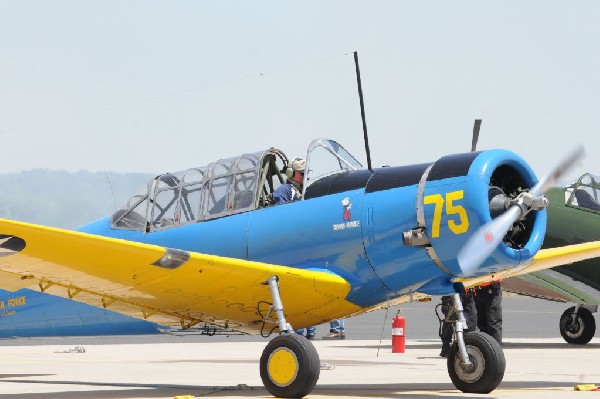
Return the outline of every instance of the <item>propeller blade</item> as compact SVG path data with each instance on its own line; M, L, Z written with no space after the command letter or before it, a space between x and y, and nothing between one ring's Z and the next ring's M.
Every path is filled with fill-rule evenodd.
M506 212L489 222L479 228L460 250L457 257L458 262L463 275L467 276L472 274L477 268L498 246L509 229L521 216L521 209L517 206L511 206Z
M533 196L537 196L544 193L555 184L557 180L565 174L578 160L584 156L584 148L581 144L566 157L550 172L543 177L530 191Z
M480 129L480 128L482 120L480 119L475 119L473 130L471 152L473 152L476 150Z

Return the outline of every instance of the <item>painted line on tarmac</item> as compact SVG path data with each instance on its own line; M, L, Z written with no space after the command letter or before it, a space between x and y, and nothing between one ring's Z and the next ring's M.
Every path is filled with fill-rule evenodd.
M570 392L574 390L571 388L542 388L538 389L534 388L524 388L522 389L500 389L492 391L492 393L517 393L528 392L532 393L565 392Z
M491 392L490 394L515 393L528 393L532 394L541 393L564 392L570 392L574 390L570 388L549 388L545 389L543 388L539 389L531 388L524 388L522 389L498 389ZM392 391L396 394L409 395L424 395L433 396L431 395L441 396L463 394L460 390L442 390L438 391L432 390L428 390L424 391L420 390L409 391L399 390L397 391ZM318 395L321 398L339 398L339 396ZM374 393L373 396L377 396ZM392 392L391 390L388 394Z

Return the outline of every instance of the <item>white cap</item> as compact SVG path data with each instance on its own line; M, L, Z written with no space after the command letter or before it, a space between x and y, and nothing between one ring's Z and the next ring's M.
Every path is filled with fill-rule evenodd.
M304 159L303 159L298 158L293 161L291 166L292 170L297 171L304 171L306 162Z

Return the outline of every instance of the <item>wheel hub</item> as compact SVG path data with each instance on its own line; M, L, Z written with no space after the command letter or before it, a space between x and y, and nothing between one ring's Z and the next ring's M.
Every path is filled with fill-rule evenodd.
M271 353L268 360L268 374L274 384L281 387L285 387L292 383L296 379L299 370L298 365L298 360L296 354L290 349L282 346Z
M458 377L463 381L471 383L479 380L482 376L485 370L485 359L483 353L477 348L473 346L467 346L467 351L471 364L463 364L458 356L455 359L455 369Z
M574 317L573 321L567 324L565 331L570 337L575 338L580 337L585 327L583 323L579 318L580 317Z

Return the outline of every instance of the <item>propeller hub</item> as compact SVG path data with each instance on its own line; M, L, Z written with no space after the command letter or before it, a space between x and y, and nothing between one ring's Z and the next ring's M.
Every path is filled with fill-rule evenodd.
M493 186L489 189L488 197L489 199L489 206L491 217L495 218L505 212L509 205L510 204L510 200L503 190L499 187Z

